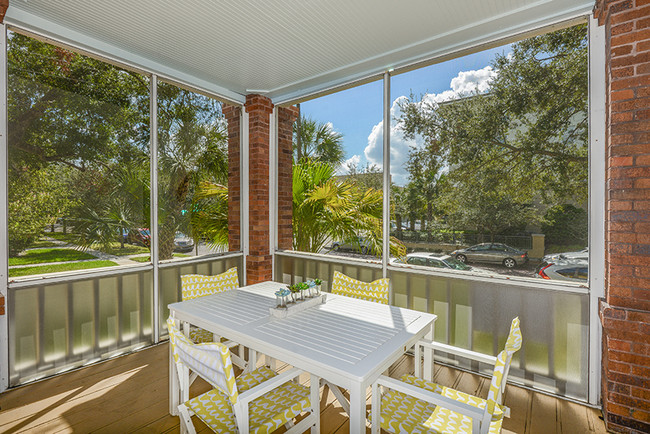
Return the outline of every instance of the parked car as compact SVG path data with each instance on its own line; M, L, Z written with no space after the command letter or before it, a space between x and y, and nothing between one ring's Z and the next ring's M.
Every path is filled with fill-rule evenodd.
M371 253L371 247L369 243L362 237L357 237L357 240L341 241L337 241L333 242L331 247L333 251L344 250L350 250L360 252L365 255Z
M456 259L463 263L472 262L500 263L509 268L524 264L528 261L528 252L514 248L501 243L483 243L463 249L456 250L451 253Z
M561 260L589 260L589 248L587 247L584 249L579 251L569 252L551 254L543 256L543 261L548 262L555 262Z
M140 245L145 247L149 247L151 238L150 230L147 228L138 228L129 231L127 237L127 242L133 244Z
M544 261L536 268L536 277L545 279L569 281L584 283L588 280L588 261L583 259L560 259L559 261L551 262Z
M458 270L463 271L470 271L487 273L487 271L473 267L459 261L450 255L425 252L415 252L413 253L407 254L405 258L395 258L391 260L391 263L396 264L404 264L424 266L437 268Z
M194 242L192 238L186 235L181 232L176 232L174 240L174 252L187 252L191 251L194 247Z

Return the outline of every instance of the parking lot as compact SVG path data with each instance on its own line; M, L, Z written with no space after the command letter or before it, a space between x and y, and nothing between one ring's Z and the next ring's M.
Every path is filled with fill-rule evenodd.
M498 274L510 276L527 277L536 277L535 270L540 261L537 259L532 259L526 264L509 269L500 264L474 263L468 263L473 267L480 268ZM369 255L364 255L358 252L346 251L332 251L328 254L338 256L362 259L371 260L378 260L377 256Z

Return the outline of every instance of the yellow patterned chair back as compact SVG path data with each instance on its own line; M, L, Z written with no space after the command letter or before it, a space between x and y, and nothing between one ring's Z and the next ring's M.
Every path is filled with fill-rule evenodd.
M237 267L233 267L222 273L210 276L206 275L190 274L181 276L182 290L182 300L184 301L224 291L239 288L239 283Z
M513 355L521 348L522 342L522 337L520 329L520 319L517 317L512 320L510 331L505 346L504 350L500 352L497 358L488 394L487 401L488 412L491 416L495 411L495 409L501 402L502 395L505 389L506 381Z
M174 361L182 364L194 372L227 395L233 404L237 402L238 392L236 384L233 366L231 360L229 348L224 344L217 342L196 344L188 338L176 327L172 318L168 318L167 322Z
M379 303L384 304L389 304L389 278L378 279L370 283L359 281L335 270L333 277L331 289L332 293Z

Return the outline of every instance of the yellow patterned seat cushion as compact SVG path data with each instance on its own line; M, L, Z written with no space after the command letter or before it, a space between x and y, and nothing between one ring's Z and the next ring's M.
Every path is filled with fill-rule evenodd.
M388 304L389 300L389 279L385 278L379 279L369 283L360 281L352 278L335 270L331 288L332 293L384 304Z
M310 397L308 388L290 381L260 397L249 404L249 428L251 433L262 434L272 432L291 420L310 407ZM218 389L214 389L188 401L184 404L205 423L218 433L229 433L236 432L236 423L234 414L227 395ZM240 393L253 387L275 376L274 372L266 367L262 367L250 373L243 374L235 380Z
M381 409L381 427L392 433L472 433L471 418L447 409L415 398L390 389L382 398ZM403 375L400 380L406 383L428 390L481 409L485 408L487 401L478 397L471 395L424 380L411 375ZM503 408L499 406L492 419L489 430L490 434L500 433L503 420Z

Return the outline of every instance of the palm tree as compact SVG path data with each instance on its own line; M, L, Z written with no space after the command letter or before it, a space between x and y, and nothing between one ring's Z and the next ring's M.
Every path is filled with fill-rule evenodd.
M300 120L294 123L293 142L294 162L298 163L306 159L328 163L336 168L343 163L345 155L343 148L343 135L333 130L331 123L321 123L310 118L306 118L301 115Z
M382 248L382 233L381 229L383 192L372 188L361 189L354 182L337 180L334 176L336 171L330 164L306 159L293 166L293 250L319 253L330 240L352 240L363 234L373 253L378 254ZM391 252L395 255L402 256L405 252L405 246L391 236Z

